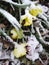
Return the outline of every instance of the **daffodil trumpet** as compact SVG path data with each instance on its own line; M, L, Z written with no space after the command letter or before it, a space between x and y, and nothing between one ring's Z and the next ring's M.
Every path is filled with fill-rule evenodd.
M30 15L30 17L27 15L22 15L20 19L20 24L24 26L28 26L32 25L32 17ZM23 23L25 24L22 24Z
M33 20L38 19L36 17L31 15L28 11L29 10L25 10L25 15L21 15L20 22L21 25L24 26L29 26L33 24Z
M30 9L29 12L31 15L36 16L41 13L42 13L42 10L38 8L32 8L34 9Z

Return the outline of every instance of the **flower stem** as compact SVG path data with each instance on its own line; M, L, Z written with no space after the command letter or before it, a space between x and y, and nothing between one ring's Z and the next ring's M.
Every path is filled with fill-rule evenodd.
M30 3L28 4L29 3L25 4L19 4L14 2L10 0L1 0L7 2L16 6L20 8L27 8L25 7L32 5Z

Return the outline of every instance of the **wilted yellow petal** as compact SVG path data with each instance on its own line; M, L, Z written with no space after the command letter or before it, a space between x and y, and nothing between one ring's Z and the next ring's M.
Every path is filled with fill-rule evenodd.
M22 44L19 46L20 47L16 49L16 47L13 52L15 57L18 58L23 56L26 55L26 47L25 49L26 44Z

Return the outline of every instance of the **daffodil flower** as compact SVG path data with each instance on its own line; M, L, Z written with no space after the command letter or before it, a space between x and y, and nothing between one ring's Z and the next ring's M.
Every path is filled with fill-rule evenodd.
M26 51L27 52L25 47L26 47L27 44L23 43L24 44L20 44L19 47L14 49L13 53L16 58L19 58L26 55Z
M35 2L37 1L33 2L28 0L29 3L30 1L31 5L32 6L28 7L28 9L29 13L33 16L38 16L36 15L44 13L48 11L48 7L44 6L40 5L42 4L34 5L39 1ZM25 2L27 3L26 0ZM27 9L27 8L26 7L26 9Z
M33 21L32 23L33 19L35 19L37 18L29 14L29 12L25 13L27 14L21 16L20 20L20 24L24 26L28 26L32 25Z
M42 14L43 12L42 7L41 9L38 5L37 7L34 3L34 5L31 5L29 9L29 13L33 16L37 16L38 14Z
M31 3L30 7L26 7L27 10L28 8L29 13L33 16L37 16L39 14L43 12L42 8L41 8L38 6L34 4L38 3L38 1L33 2L29 0L28 1L28 2L25 0L23 0L24 4L26 2L27 3Z
M21 22L21 25L24 21L24 26L30 26L32 23L32 19L31 19L26 15L25 15L21 16L20 24Z

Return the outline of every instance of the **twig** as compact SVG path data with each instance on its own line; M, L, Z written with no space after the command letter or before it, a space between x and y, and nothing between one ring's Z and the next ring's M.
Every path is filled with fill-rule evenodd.
M15 11L14 6L11 4L10 4L13 10L14 11Z
M39 56L39 59L43 65L45 65L45 64Z

